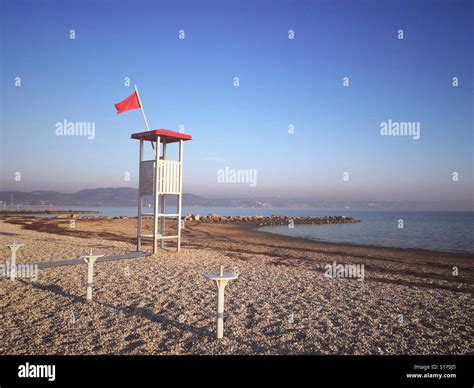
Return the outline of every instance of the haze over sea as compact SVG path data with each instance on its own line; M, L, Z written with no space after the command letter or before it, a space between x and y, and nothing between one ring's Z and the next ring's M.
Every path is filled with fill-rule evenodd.
M228 207L224 208L206 207L183 207L183 215L190 213L204 215L215 213L222 215L258 215L269 216L273 214L292 216L311 216L342 215L356 218L362 222L354 224L303 225L295 225L292 229L288 225L263 227L259 230L273 233L315 240L344 243L405 248L420 248L434 250L469 252L474 252L474 212L418 211L394 211L364 210L290 209L266 208L242 208ZM136 207L130 206L125 207L115 206L40 206L22 205L20 209L47 209L95 210L99 212L97 216L126 216L131 217L136 216L137 211ZM401 219L403 223L403 228L399 228Z

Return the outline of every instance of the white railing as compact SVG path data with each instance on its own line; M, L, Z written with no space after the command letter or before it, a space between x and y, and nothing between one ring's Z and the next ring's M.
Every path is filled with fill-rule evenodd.
M159 160L158 183L158 192L164 194L177 194L181 193L180 181L181 169L181 164L179 161L163 160Z

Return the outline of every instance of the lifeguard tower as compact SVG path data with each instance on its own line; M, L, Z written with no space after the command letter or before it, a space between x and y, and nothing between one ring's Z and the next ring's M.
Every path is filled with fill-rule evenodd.
M162 129L132 134L130 138L140 140L139 153L139 181L137 239L137 251L141 250L141 239L153 239L153 253L157 253L158 240L161 240L161 248L164 248L165 239L177 239L177 251L180 251L181 237L182 186L183 145L184 141L192 140L192 136L186 134ZM143 216L153 216L153 229L152 234L142 234L142 220ZM167 160L167 145L173 143L179 143L178 160ZM176 234L165 235L165 218L176 218ZM154 160L144 160L144 142L151 142L154 149ZM176 196L177 204L175 213L166 213L166 200L169 196ZM153 199L153 212L143 213L143 197L150 194ZM158 232L158 224L160 227Z

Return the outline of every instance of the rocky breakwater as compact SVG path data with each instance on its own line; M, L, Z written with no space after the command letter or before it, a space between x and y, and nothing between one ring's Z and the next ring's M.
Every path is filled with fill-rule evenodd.
M356 223L360 221L350 217L342 216L327 216L323 217L309 216L302 216L294 217L278 215L264 216L259 215L249 216L224 216L217 214L210 214L206 216L201 216L198 214L189 214L183 217L185 222L214 223L245 223L254 224L260 226L271 226L297 224L341 224Z

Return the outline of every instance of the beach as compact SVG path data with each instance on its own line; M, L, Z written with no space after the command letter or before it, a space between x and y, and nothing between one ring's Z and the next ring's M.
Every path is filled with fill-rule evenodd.
M85 300L87 264L39 270L38 279L0 280L0 338L0 354L224 354L358 354L390 355L395 354L467 354L473 352L472 296L474 275L474 254L376 247L319 242L261 232L253 224L188 221L183 230L182 249L178 254L170 241L167 248L147 257L95 264L93 302ZM76 258L90 250L107 255L125 254L136 250L136 218L76 218L73 229L68 219L25 217L0 218L0 241L3 263L9 259L10 253L5 244L15 240L26 245L18 253L17 263L38 263ZM224 339L215 339L216 286L204 277L206 273L217 272L222 264L227 271L238 273L240 278L229 283L226 288ZM364 265L364 278L326 277L328 267L337 264ZM144 229L150 231L151 221L145 220ZM144 249L151 252L151 247L145 243Z

